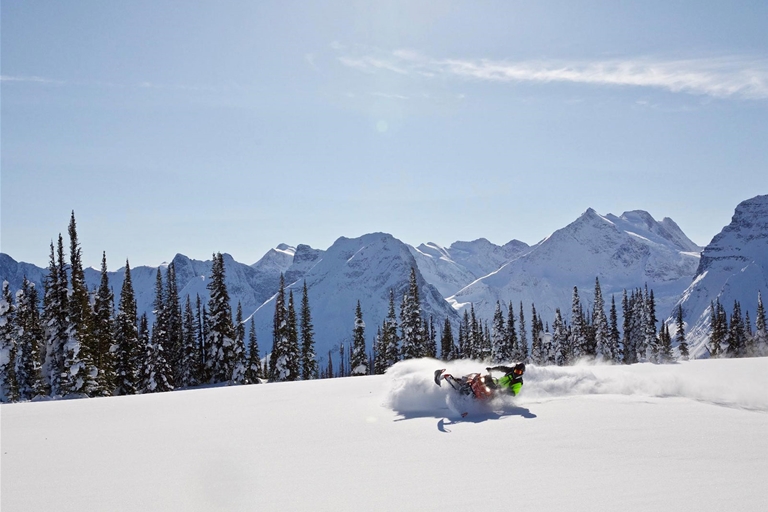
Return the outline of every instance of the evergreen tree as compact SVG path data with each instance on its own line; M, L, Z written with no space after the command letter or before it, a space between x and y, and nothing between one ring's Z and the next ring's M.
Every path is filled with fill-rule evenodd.
M523 305L521 300L519 310L519 326L520 336L518 348L518 351L516 355L515 360L520 361L524 361L528 359L528 345L524 314Z
M44 347L44 337L38 307L38 297L35 285L24 276L21 289L16 293L16 303L15 328L17 340L17 367L16 376L20 400L30 400L39 395L44 395L45 387L43 383L41 367L41 352Z
M766 315L761 294L758 290L758 303L756 313L755 324L756 328L754 336L755 354L759 356L764 356L768 355L768 331L766 328Z
M678 306L676 322L677 326L676 339L681 358L687 359L689 355L687 341L686 343L685 335L682 306L680 303Z
M400 340L398 336L398 323L395 310L395 303L394 290L390 289L390 296L389 300L388 313L382 329L382 349L386 368L396 364L400 359L401 355L400 344Z
M507 362L511 360L513 347L510 344L510 338L507 332L507 325L505 321L501 307L500 301L497 301L493 319L493 324L491 335L491 362L496 363Z
M557 307L555 319L553 325L552 333L549 350L547 350L548 356L546 361L550 364L554 364L560 366L570 363L567 356L569 351L567 347L568 343L566 327L563 321L560 309Z
M192 307L189 295L187 294L184 309L182 328L182 349L178 379L176 382L177 387L183 387L196 386L202 382L199 372L200 365L198 343L198 333L197 316Z
M646 309L647 313L646 320L647 320L645 332L646 334L645 339L649 360L654 362L658 362L660 357L660 341L656 334L656 330L658 321L656 316L655 305L655 299L653 289L648 293L646 284Z
M207 312L205 306L202 306L199 294L196 297L196 323L198 355L197 359L198 363L197 378L200 383L210 381L210 375L208 369L207 356L208 352L205 344L205 340L207 336L207 327L206 322Z
M234 325L235 336L232 348L233 358L231 375L229 380L233 384L245 384L247 381L246 377L247 365L247 358L245 340L245 327L244 323L241 303L238 301Z
M521 347L519 345L516 329L515 320L515 313L511 300L508 306L508 313L506 329L506 336L507 338L506 343L510 350L509 361L522 361L526 358L520 356Z
M535 306L532 302L532 309L531 334L532 338L531 353L531 359L534 364L539 365L544 365L549 363L549 356L547 348L543 344L542 332L536 312Z
M223 257L221 253L216 253L213 257L211 279L207 286L210 293L206 318L207 330L205 344L207 351L206 359L207 369L212 383L231 381L239 357L237 348L235 346L235 334L229 297L225 281L225 270Z
M424 356L425 352L425 335L421 315L421 309L418 286L416 277L415 268L411 268L408 290L404 296L401 307L402 354L403 359L419 358Z
M103 252L101 267L100 284L94 299L94 363L99 372L97 376L98 386L101 395L111 395L114 389L115 379L115 373L113 357L111 350L115 328L114 319L114 296L109 284L107 270L106 253Z
M365 337L365 324L363 320L360 302L358 299L355 315L355 319L353 332L352 351L350 362L350 374L353 376L367 375L369 373L368 366L368 360L366 352Z
M171 379L175 386L181 386L185 378L185 346L184 339L183 318L174 263L173 260L167 267L165 298L164 308L167 333L164 346L167 359L171 369Z
M482 322L477 319L474 308L474 304L471 304L470 311L471 325L470 323L471 334L470 332L472 346L473 346L474 357L482 361L490 361L491 351L490 340L487 340L483 333Z
M630 306L630 302L625 288L622 293L623 328L623 335L622 339L623 353L622 362L625 364L631 364L637 362L635 346L631 335L633 322L633 310Z
M455 355L454 339L450 319L446 316L442 330L440 343L441 349L441 358L446 361L454 359Z
M727 353L729 357L744 357L746 354L746 338L744 326L744 321L742 317L740 304L738 301L734 301L733 311L731 317L728 335L728 346Z
M616 308L615 298L612 294L611 299L611 305L609 325L610 327L609 342L610 350L613 355L612 362L617 363L621 362L622 355L620 351L620 333L618 329L617 309Z
M42 369L44 381L52 396L56 396L61 393L61 375L63 371L64 344L66 343L68 326L68 309L67 276L64 266L63 238L59 234L56 256L54 252L54 246L51 242L50 251L50 260L47 274L44 279L43 312L42 324L44 328L45 342L45 358Z
M425 357L436 358L437 356L437 349L436 332L434 323L434 319L432 315L430 315L429 320L424 319L424 328L426 335Z
M114 395L125 395L136 394L138 387L138 363L142 355L140 351L141 347L138 334L137 313L137 308L131 276L129 263L126 259L125 271L115 323L114 345L111 350L113 354L115 367L114 390Z
M713 300L710 305L710 324L711 330L709 340L708 349L711 357L716 358L720 356L722 351L722 345L725 339L725 330L722 325L719 310L720 305L719 298L716 305Z
M273 320L273 349L270 358L270 381L292 381L298 378L298 368L299 364L298 355L298 350L294 352L291 347L292 343L291 338L291 328L289 325L289 312L285 300L285 284L284 277L281 273L279 289L276 296L275 307L275 312Z
M0 400L7 402L16 402L19 398L19 386L16 369L17 350L15 332L16 328L15 313L15 308L8 281L2 281L2 293L0 297Z
M598 277L595 279L594 312L593 323L595 332L596 354L597 361L612 361L614 356L611 345L610 338L610 327L604 310L605 306Z
M289 378L286 380L298 380L301 376L301 356L299 344L299 338L297 316L294 304L294 299L292 289L289 293L289 298L287 310L288 333L287 356L287 361L289 373Z
M82 395L91 396L98 393L96 378L99 370L93 366L93 358L95 342L93 332L93 318L88 290L86 285L81 253L76 227L74 212L72 214L68 230L70 241L70 294L68 303L69 307L69 328L67 341L64 347L64 363L61 386L63 395Z
M672 349L672 341L668 325L662 322L659 335L660 344L659 355L659 362L664 363L668 363L673 360Z
M647 322L647 315L643 293L639 290L635 290L630 299L630 306L632 310L630 329L631 344L635 349L634 362L642 362L647 360L647 347L645 341L645 333Z
M576 361L588 355L587 338L585 328L585 321L580 299L578 292L578 288L574 285L572 295L571 322L571 342L573 349L573 356Z
M259 383L262 376L262 368L254 320L252 316L249 334L248 353L248 361L246 369L246 381L250 383Z
M145 348L145 357L149 362L149 368L142 377L141 389L143 393L159 391L167 391L172 389L173 373L168 357L170 353L169 312L165 287L163 282L160 267L156 274L155 299L153 305L153 311L155 319L151 332L150 343Z
M463 317L459 327L458 342L460 358L467 359L471 359L474 357L470 334L470 323L468 310L464 309Z
M143 354L139 368L139 377L138 392L143 393L150 393L172 391L173 387L169 381L170 368L165 357L163 347L158 335L153 332L150 337L147 315L143 314L140 321L139 330L139 334L140 352Z
M301 375L304 380L316 379L318 375L317 357L315 352L314 329L311 318L311 311L309 301L306 281L304 281L300 316L301 344Z

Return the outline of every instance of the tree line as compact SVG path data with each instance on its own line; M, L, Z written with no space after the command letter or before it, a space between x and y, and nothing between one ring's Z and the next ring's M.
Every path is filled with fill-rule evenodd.
M7 281L3 283L0 299L0 401L30 400L40 396L65 397L91 397L159 392L210 384L241 384L375 374L381 374L400 360L438 356L444 360L473 359L495 363L523 361L539 365L568 365L585 358L603 362L629 364L640 362L668 363L675 359L669 325L657 320L654 293L646 287L623 292L621 300L622 327L619 331L617 306L613 295L607 316L600 284L596 277L592 307L586 308L574 286L569 324L558 307L550 328L531 303L530 340L522 301L516 311L511 302L505 309L498 300L491 322L478 318L472 305L464 311L455 336L451 319L445 319L438 335L433 317L423 317L415 267L411 269L409 284L397 308L394 290L390 290L387 316L378 327L369 353L366 347L365 326L361 305L357 302L351 344L339 343L339 369L333 370L333 353L329 350L326 368L319 369L306 281L297 314L293 290L287 291L282 273L275 298L272 349L262 360L253 319L246 323L239 303L233 316L226 281L222 253L214 253L206 305L198 295L194 303L188 295L182 305L173 262L157 272L152 326L146 314L138 315L129 262L125 266L125 274L117 305L107 274L106 254L102 254L101 279L96 291L86 287L74 211L69 222L69 260L65 258L63 238L60 233L56 246L51 242L49 264L43 284L42 309L37 288L25 277L18 292L12 295ZM708 347L710 357L737 357L768 355L768 337L762 297L759 293L754 331L748 311L744 318L737 300L729 317L718 300L711 303L711 331ZM689 357L682 306L678 306L675 317L677 355L684 359Z

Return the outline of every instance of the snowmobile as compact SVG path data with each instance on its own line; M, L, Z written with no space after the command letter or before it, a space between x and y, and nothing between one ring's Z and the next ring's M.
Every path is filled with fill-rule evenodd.
M484 375L477 373L471 373L460 378L456 378L450 374L444 374L445 369L437 369L434 373L434 380L437 385L441 387L441 381L444 380L454 389L463 395L470 396L478 400L484 401L490 399L494 394L498 387L496 383L490 374Z

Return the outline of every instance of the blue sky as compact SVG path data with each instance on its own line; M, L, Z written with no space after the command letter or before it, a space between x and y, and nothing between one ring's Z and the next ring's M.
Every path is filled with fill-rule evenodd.
M671 216L695 242L705 246L729 221L738 202L768 191L768 5L764 2L564 2L546 1L260 2L72 1L62 2L20 1L0 4L1 212L0 250L19 260L46 266L50 241L66 231L71 209L76 213L85 264L97 266L105 250L111 269L124 265L157 265L179 252L201 260L220 250L250 264L281 242L327 248L335 239L383 230L410 244L487 238L498 245L515 238L532 244L574 220L590 206L603 214L644 208L658 219Z

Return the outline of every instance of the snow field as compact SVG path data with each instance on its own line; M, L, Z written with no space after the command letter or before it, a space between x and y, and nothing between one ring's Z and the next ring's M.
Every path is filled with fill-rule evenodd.
M478 407L463 421L449 407L449 390L433 384L433 370L441 366L458 375L485 369L482 363L420 360L398 363L384 376L204 389L128 397L13 404L0 406L1 507L4 512L42 509L131 511L218 510L455 510L483 508L549 511L646 510L704 511L765 510L768 506L768 392L768 358L715 361L695 361L676 365L580 366L565 368L529 368L521 396Z

